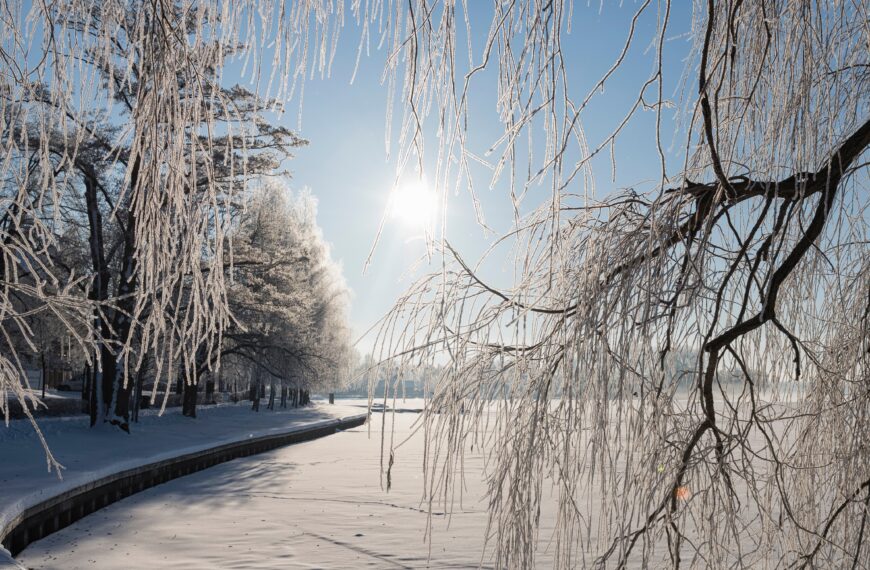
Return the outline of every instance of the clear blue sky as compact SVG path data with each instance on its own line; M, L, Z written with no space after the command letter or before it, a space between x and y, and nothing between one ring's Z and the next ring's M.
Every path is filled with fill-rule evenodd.
M301 133L311 145L298 151L287 167L293 172L292 188L308 187L319 200L318 221L332 247L333 257L342 263L345 276L354 293L350 317L357 337L388 311L394 300L409 285L411 277L438 265L408 271L410 264L425 252L417 231L398 220L389 220L366 274L363 265L375 238L395 173L395 156L388 162L384 143L387 88L380 84L384 59L383 49L363 58L354 84L350 84L359 35L354 24L348 24L343 32L330 78L316 78L306 84ZM574 11L572 34L563 40L572 98L580 101L620 53L637 5L632 2L585 5L578 1ZM638 37L622 69L582 116L590 146L596 146L615 126L633 103L640 86L653 72L656 51L650 46L656 32L657 9L653 4L638 23ZM647 111L634 119L617 144L618 168L616 180L611 181L608 153L594 164L598 198L615 189L642 184L645 189L659 178L659 162L653 139L655 114ZM677 86L690 45L691 3L676 4L667 33L665 98L678 98ZM475 260L490 240L475 222L471 202L464 192L450 198L448 239L470 260ZM472 147L481 154L501 133L495 106L492 72L482 82L470 105L474 112L471 133ZM509 229L512 221L506 178L490 191L488 173L482 168L475 182L488 223L500 232ZM665 146L674 145L668 156L670 174L677 170L682 159L681 137L675 137L674 109L662 126ZM475 43L480 46L488 30L490 1L472 0ZM527 203L532 207L549 197L549 188L545 185L530 192ZM297 110L292 102L283 118L289 127L296 128ZM370 348L371 340L359 343L363 352ZM511 268L507 261L502 269L507 280ZM397 105L395 124L400 120L401 108ZM435 151L435 140L427 145L427 151ZM697 88L690 76L689 93ZM394 149L399 126L394 126Z

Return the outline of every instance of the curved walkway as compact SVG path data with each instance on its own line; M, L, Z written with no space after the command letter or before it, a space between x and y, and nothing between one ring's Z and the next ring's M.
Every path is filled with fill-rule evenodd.
M113 429L89 429L86 418L58 418L39 422L54 455L66 466L62 479L46 471L44 457L32 429L23 422L11 422L10 427L0 431L0 455L5 459L0 466L0 540L14 555L28 544L108 504L157 484L231 459L322 436L363 424L366 418L359 407L319 404L305 408L254 413L244 403L205 410L196 421L171 412L161 418L149 414L129 435ZM4 564L4 553L0 550L0 569Z

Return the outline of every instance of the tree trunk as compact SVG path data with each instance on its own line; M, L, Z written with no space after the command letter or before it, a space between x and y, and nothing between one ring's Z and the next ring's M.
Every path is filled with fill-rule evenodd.
M97 196L98 182L95 172L86 171L84 179L85 187L85 196L89 227L89 250L94 278L88 295L90 300L100 304L108 298L109 272L105 257L105 249L103 237L102 217ZM89 415L92 428L105 415L111 400L111 383L106 386L103 380L107 367L114 371L114 358L104 343L111 335L110 328L100 307L95 307L94 312L94 328L100 333L102 343L99 349L99 362L95 362L90 380Z
M85 374L83 390L87 392L83 394L83 398L87 403L87 409L89 416L89 423L92 428L95 424L97 419L97 412L98 408L97 401L97 396L95 386L95 370L90 365L86 365L85 370Z
M270 384L270 392L269 397L268 406L267 406L269 410L274 410L275 398L275 383L273 379Z
M94 323L101 336L100 365L95 372L94 388L97 393L92 405L97 408L91 410L91 426L110 415L110 422L129 432L129 409L131 386L119 369L116 357L109 348L108 341L115 347L126 341L131 329L131 314L135 304L133 296L136 287L135 232L135 213L128 209L124 236L124 249L117 289L118 304L110 327L104 310L97 306L94 315ZM84 167L85 196L89 226L89 245L92 268L95 276L88 297L100 304L107 300L110 271L106 260L102 221L98 196L99 179L92 169ZM139 167L138 158L131 171L131 187L135 189Z
M124 245L121 269L118 281L117 290L118 305L114 313L112 328L115 334L114 338L119 344L127 341L132 329L131 316L134 312L136 303L134 294L137 287L136 272L137 267L135 238L136 230L136 214L133 208L133 195L137 190L140 159L138 156L131 169L129 205L127 209L124 232ZM132 386L125 369L121 370L116 360L112 369L106 375L112 384L110 398L114 405L110 422L129 432L129 406Z
M44 349L40 352L41 360L41 373L42 377L41 380L42 398L44 403L46 389L46 384L47 378L45 358L45 353Z
M198 391L198 383L195 377L192 381L184 382L182 404L182 414L187 417L196 418L196 410Z
M142 363L137 373L136 378L133 400L133 406L131 420L138 423L139 411L141 406L142 394L142 387L144 380L145 371L147 368L147 357Z
M182 412L184 416L195 418L198 399L200 372L204 367L206 356L205 352L201 348L196 351L194 358L194 362L190 373L185 370L183 387L182 408Z
M260 388L259 375L252 384L251 390L252 410L259 412L260 394Z

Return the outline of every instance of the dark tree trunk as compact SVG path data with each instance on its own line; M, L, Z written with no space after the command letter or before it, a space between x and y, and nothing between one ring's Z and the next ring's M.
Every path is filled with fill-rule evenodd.
M251 390L252 410L259 412L260 394L260 387L259 378L252 382Z
M113 393L115 369L117 364L116 357L106 345L101 350L101 368L96 373L96 383L100 398L101 412L103 420L107 420L110 413ZM110 329L107 324L105 339L111 339Z
M205 351L200 348L195 353L193 366L189 376L185 371L185 380L183 388L182 411L183 415L194 418L196 417L196 408L198 401L199 383L201 372L204 368L206 357Z
M89 227L89 250L94 278L88 295L89 299L99 304L105 301L108 297L109 270L105 257L102 220L97 193L99 183L95 172L84 168L85 197ZM89 415L92 428L98 421L100 417L104 417L111 401L111 381L106 386L104 373L108 368L114 373L114 357L103 343L100 348L99 361L95 363L90 380ZM111 336L110 328L98 306L94 311L94 325L104 344Z
M131 315L134 305L132 294L135 290L135 213L128 210L124 235L124 249L117 289L118 303L110 327L104 307L96 307L94 315L94 324L101 337L102 344L100 349L99 364L95 369L92 390L95 396L91 398L91 425L95 424L100 417L107 418L124 430L129 432L129 411L131 384L125 381L125 376L118 368L118 362L112 350L125 342L131 331ZM110 270L106 260L101 211L98 196L99 180L95 171L90 166L79 166L84 175L85 197L89 227L89 246L92 269L95 276L89 294L90 299L100 304L108 299L108 289L110 277ZM131 172L134 189L138 173L138 161Z
M142 390L145 372L147 368L147 357L142 363L137 373L133 398L132 421L138 423L139 413L142 397Z
M42 397L44 402L46 390L47 374L45 358L45 353L44 348L41 352L41 374L42 376L41 381Z
M273 379L270 384L270 391L268 404L267 409L274 410L275 398L275 384Z
M206 382L205 401L210 404L214 403L215 382L213 380L209 380Z
M194 381L184 383L182 405L182 414L187 417L196 418L196 408L198 392L198 382Z
M121 343L126 342L132 330L132 317L136 302L134 296L137 286L136 272L137 268L135 235L136 231L136 213L133 208L133 195L137 190L140 159L137 158L131 170L130 194L124 230L124 245L121 269L117 289L118 306L115 311L112 326L116 339ZM117 362L110 375L113 384L115 408L110 422L129 432L129 405L132 386L127 377L125 370L120 370Z
M281 389L281 398L280 405L282 409L286 409L287 407L288 394L288 390L287 386L282 384Z
M87 364L85 371L86 394L83 394L83 399L86 399L87 403L87 408L90 419L90 426L92 427L96 424L98 407L97 400L97 394L95 386L95 369L88 365Z

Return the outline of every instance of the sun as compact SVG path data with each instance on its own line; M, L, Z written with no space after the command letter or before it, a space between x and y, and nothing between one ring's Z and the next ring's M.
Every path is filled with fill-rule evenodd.
M437 208L437 196L428 186L424 180L419 179L399 185L391 195L389 209L391 218L411 228L423 230L429 227L434 221Z

